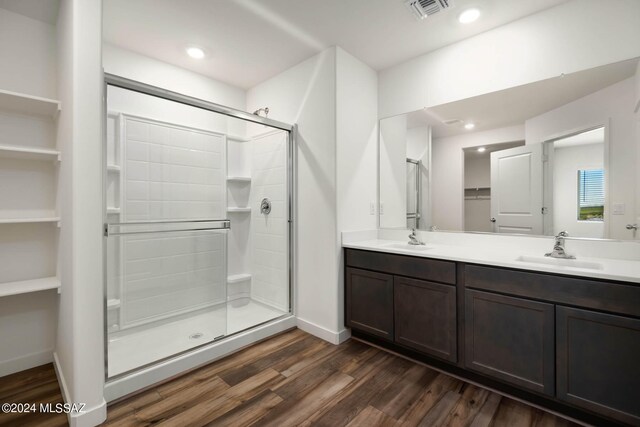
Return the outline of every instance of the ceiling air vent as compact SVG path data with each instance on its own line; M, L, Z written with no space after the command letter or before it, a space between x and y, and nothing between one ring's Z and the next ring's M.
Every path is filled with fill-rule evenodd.
M452 6L453 0L405 0L405 5L410 9L417 19L423 20L427 17L437 13Z

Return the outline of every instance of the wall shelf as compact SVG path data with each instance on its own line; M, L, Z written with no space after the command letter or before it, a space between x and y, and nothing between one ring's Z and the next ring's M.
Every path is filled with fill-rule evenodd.
M0 224L11 224L32 223L51 223L60 221L60 217L36 217L32 218L0 218Z
M228 207L227 210L227 212L232 213L246 213L251 212L251 208L249 207Z
M60 101L35 96L2 90L0 90L0 109L14 111L19 113L30 114L47 115L55 118L61 109Z
M107 165L107 171L111 173L120 173L121 171L121 167L117 165L113 164L109 164L111 165Z
M121 212L120 208L113 208L109 207L111 208L107 208L107 214L120 214Z
M227 135L227 139L233 141L242 143L247 142L249 142L253 139L249 138L235 135Z
M59 291L61 285L59 279L56 277L47 277L47 278L10 282L0 283L0 297L22 294L47 290L56 289Z
M0 157L34 160L55 161L60 161L61 156L61 152L56 150L37 148L24 147L8 145L0 145Z
M242 183L247 182L251 182L251 177L247 176L228 176L227 179L228 182L238 182Z
M107 301L107 309L109 310L113 310L117 309L121 307L121 303L120 299L110 299L108 300Z
M230 283L237 283L250 280L252 276L251 274L247 273L240 273L242 274L237 274L228 276L227 281L228 285Z

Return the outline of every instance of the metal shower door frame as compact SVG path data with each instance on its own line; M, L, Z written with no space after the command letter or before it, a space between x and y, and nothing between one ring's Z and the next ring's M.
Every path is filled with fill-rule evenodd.
M108 112L107 101L107 93L108 85L171 101L253 123L264 125L288 132L287 145L287 153L288 229L288 275L289 297L289 315L295 315L295 257L295 235L294 216L296 212L295 207L295 194L297 190L294 179L297 173L295 160L296 152L295 148L298 126L259 116L243 111L162 88L109 73L103 73L104 80L103 91L102 131L103 145L103 183L102 188L104 205L106 198L106 188L105 184L107 177L106 165L107 119ZM108 368L107 279L107 264L106 237L103 238L103 333L105 381L109 381ZM106 204L103 208L103 224L108 223ZM203 345L209 345L217 341L213 341ZM225 335L226 338L233 335Z

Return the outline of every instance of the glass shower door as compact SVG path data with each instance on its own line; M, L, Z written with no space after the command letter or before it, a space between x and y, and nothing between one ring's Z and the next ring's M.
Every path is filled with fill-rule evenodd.
M227 331L227 236L230 223L226 218L226 139L218 134L123 114L109 116L107 145L105 234L106 238L107 324L108 378L114 377L224 337Z

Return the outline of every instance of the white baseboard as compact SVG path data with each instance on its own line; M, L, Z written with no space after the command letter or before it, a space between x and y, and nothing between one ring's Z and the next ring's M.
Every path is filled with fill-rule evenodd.
M81 413L68 414L68 422L71 427L93 427L101 424L106 420L107 412L107 406L106 402L103 398L99 404L92 407L85 407ZM59 360L57 353L53 352L53 359L54 367L63 398L65 403L79 403L77 402L72 402L70 398L69 391L62 367Z
M49 363L53 361L53 349L48 349L46 350L32 353L12 359L0 361L0 377L1 377Z
M306 332L331 343L337 345L342 343L349 339L351 335L349 329L342 329L341 331L335 332L313 323L298 317L297 320L297 324L298 328Z

